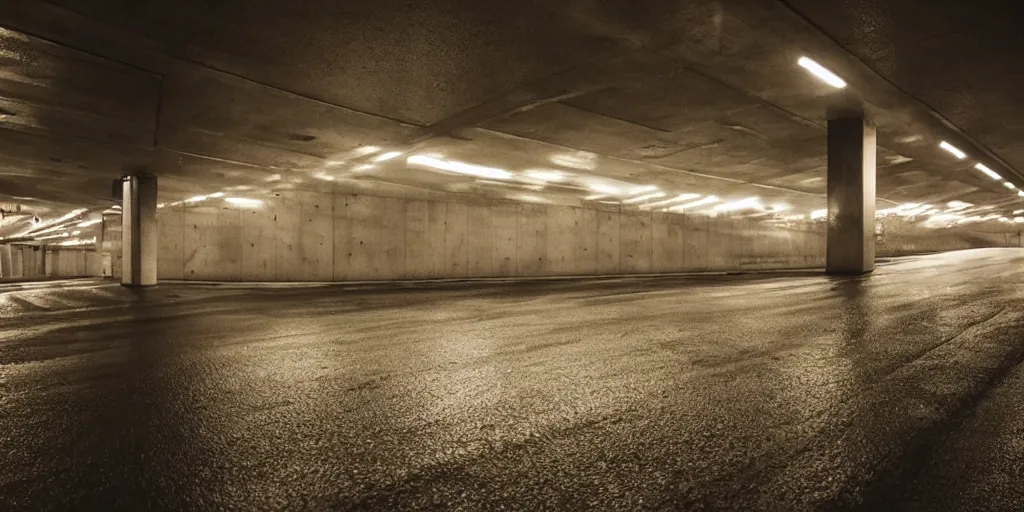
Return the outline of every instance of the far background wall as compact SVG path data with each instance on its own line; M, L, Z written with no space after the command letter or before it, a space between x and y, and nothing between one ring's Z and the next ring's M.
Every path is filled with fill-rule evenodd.
M218 201L158 209L159 238L158 277L167 280L261 281L323 281L580 275L819 268L825 265L825 225L821 222L801 222L781 226L751 218L714 217L621 209L616 206L602 209L496 201L483 203L394 198L348 193L289 191L265 199L263 207L241 208ZM929 229L899 220L882 219L877 255L884 256L980 247L1021 246L1020 235L964 228Z

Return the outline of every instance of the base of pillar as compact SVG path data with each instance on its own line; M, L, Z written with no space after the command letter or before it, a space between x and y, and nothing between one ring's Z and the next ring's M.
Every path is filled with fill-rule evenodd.
M826 269L825 274L829 276L846 277L854 277L867 275L873 273L875 269L863 270L832 270Z

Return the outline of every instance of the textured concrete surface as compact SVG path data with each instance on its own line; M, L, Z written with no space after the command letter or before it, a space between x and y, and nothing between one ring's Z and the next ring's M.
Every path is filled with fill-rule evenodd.
M869 278L841 279L798 273L784 276L636 279L416 287L356 286L253 288L245 286L167 286L136 293L95 280L0 286L0 510L82 509L404 509L430 507L476 509L714 509L1017 510L1024 497L1018 481L1024 457L1019 440L1024 429L1024 300L1021 250L992 249L902 259L882 264Z
M746 270L812 268L824 265L824 224L797 221L786 226L738 218L627 210L612 205L601 210L556 205L524 204L507 201L494 204L425 201L361 195L291 191L254 208L196 205L169 206L157 211L160 233L159 278L176 280L263 281L309 281L619 274L715 270Z
M198 205L170 206L158 210L159 236L158 278L166 280L264 281L321 281L616 274L818 268L825 265L825 222L798 221L779 224L771 220L644 211L608 206L601 209L505 202L486 204L416 200L337 193L292 191L282 193L258 207ZM985 232L974 226L938 229L923 228L905 220L883 219L877 236L878 254L888 256L973 248L1021 246L1018 233Z
M12 249L12 259L18 263L14 268L18 271L12 277L17 278L68 277L97 277L102 275L102 255L97 251L78 249L48 249L44 258L43 251L37 247L18 245Z

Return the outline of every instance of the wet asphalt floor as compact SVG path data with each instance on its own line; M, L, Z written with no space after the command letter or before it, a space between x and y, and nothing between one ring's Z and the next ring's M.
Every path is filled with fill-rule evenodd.
M892 261L865 278L830 278L815 274L655 278L387 287L344 286L287 288L165 285L137 293L98 280L0 286L0 510L437 509L1023 510L1024 500L1024 251L999 249L940 254Z

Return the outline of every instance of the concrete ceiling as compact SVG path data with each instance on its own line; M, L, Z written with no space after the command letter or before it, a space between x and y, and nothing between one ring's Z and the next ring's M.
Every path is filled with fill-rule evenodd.
M505 198L579 205L602 190L634 191L656 186L670 198L686 193L715 195L724 200L758 196L767 204L785 203L800 214L824 207L826 109L832 104L861 101L879 126L879 208L907 202L943 204L953 200L996 207L1005 214L1024 205L1015 194L971 168L980 161L1019 185L1024 158L1022 73L1015 57L1024 47L1019 9L1014 1L857 0L603 1L311 0L255 1L24 0L0 3L0 189L0 202L20 205L23 211L59 215L74 207L109 207L112 178L143 169L161 175L161 202L220 191L253 197L287 188L337 189L419 197ZM809 55L847 79L848 89L840 93L795 66L802 55ZM447 172L407 161L416 154L448 162ZM962 162L937 148L946 139L971 154ZM381 154L401 150L401 156L376 163Z

